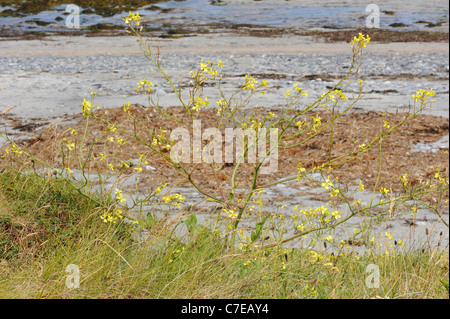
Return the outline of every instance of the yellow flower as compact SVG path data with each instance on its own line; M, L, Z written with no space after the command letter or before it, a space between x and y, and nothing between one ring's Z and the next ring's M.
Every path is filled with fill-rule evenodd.
M303 89L297 86L299 85L295 84L294 85L294 89L300 94L305 97L309 96L308 95L304 90L305 89Z
M185 199L183 196L177 193L173 193L175 194L170 194L172 195L162 197L162 200L167 204L171 203L173 206L180 207L180 204L174 202L180 201L184 201Z
M155 193L159 195L161 194L161 190L165 188L167 186L167 182L166 184L161 184L160 187L159 185L155 191Z
M341 90L336 89L336 90L333 91L333 92L336 97L340 97L343 101L347 101L348 99L345 95Z
M144 78L144 79L138 82L138 87L135 88L135 90L139 92L141 88L145 88L146 85L147 87L147 93L151 93L152 91L152 89L153 83L149 81ZM129 101L128 103L128 109L130 105L131 105ZM124 106L125 108L125 104L124 102Z
M308 260L312 263L317 263L315 262L319 261L323 259L323 256L322 255L317 253L314 251L309 251L310 256L310 260Z
M118 144L122 146L123 145L128 142L124 139L122 139L118 137L116 137L116 140Z
M365 48L367 44L371 43L370 42L370 38L367 34L367 36L365 36L361 33L360 32L358 37L355 36L351 42L352 45L358 44L361 48Z
M243 89L246 90L253 90L255 89L255 85L259 83L252 77L247 75L245 75L245 80L243 85Z
M321 184L322 188L326 190L328 190L330 186L332 186L333 185L331 181L327 178L324 183Z
M318 114L317 116L313 118L313 128L311 128L315 131L317 127L321 126L322 125L321 120L321 118Z
M341 218L340 211L338 210L333 212L332 211L331 216L335 218L335 220L337 220Z
M120 202L121 203L123 203L127 200L123 197L122 192L122 191L116 188L115 191L116 196L116 200Z
M84 99L82 104L82 108L83 116L84 118L86 115L90 115L92 110L92 106L91 102L87 101Z
M66 146L69 150L73 150L75 145L73 142L72 143L70 139L66 145Z
M73 176L73 172L70 168L66 168L67 173L71 176Z
M333 189L330 195L333 197L337 197L340 193L339 189Z
M123 18L126 24L130 25L131 23L131 21L136 22L136 26L139 26L141 22L141 18L139 14L140 13L132 14L130 10L128 17Z
M380 189L380 193L384 195L387 195L388 194L390 190L383 187Z
M9 153L9 147L6 147L5 150L5 154L1 156L1 158L5 158Z
M14 142L11 146L11 151L13 152L20 157L23 153L22 149L20 149Z
M192 99L191 97L190 102L194 102L193 103L192 109L195 111L200 111L203 107L207 107L209 105L209 101L208 101L207 97L203 98L199 97L194 97L194 99Z
M405 173L404 176L399 176L400 181L401 181L403 186L407 186L408 182L407 173Z
M357 188L359 192L364 193L364 186L361 181L360 182Z
M422 104L424 104L428 102L427 97L430 96L435 96L435 93L431 87L429 90L418 89L420 90L416 92L416 95L412 95L413 99L414 97L416 102L417 102L420 100ZM435 101L435 100L431 100L430 103L436 102Z
M118 221L116 220L122 219L124 218L123 213L121 209L117 209L113 211L107 211L105 210L103 215L99 217L106 223L108 222L112 223L116 223Z
M71 129L71 135L77 135L77 131L75 129L69 128L70 131Z
M310 298L311 297L315 297L318 294L314 287L309 287L308 285L304 288L304 292L308 294Z

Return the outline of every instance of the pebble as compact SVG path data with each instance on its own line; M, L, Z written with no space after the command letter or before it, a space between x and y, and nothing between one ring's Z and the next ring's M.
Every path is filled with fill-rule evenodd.
M154 71L146 58L138 56L95 55L91 56L58 57L54 56L20 57L8 57L0 56L0 82L5 84L0 88L4 93L10 90L24 90L35 98L37 94L55 90L54 83L57 83L56 92L74 92L81 97L88 97L91 87L103 97L138 96L134 89L144 77L154 83L154 93L162 98L171 98L173 89L161 74ZM198 70L201 61L215 61L222 60L224 67L220 72L226 76L222 79L222 89L234 89L242 85L244 74L254 74L260 82L267 73L268 92L280 96L297 84L307 92L312 99L335 85L340 77L345 75L349 65L350 55L329 53L316 54L258 54L246 55L235 54L227 56L190 54L168 54L162 56L165 71L177 85L181 78L185 86L191 80L189 71ZM448 99L449 85L449 57L447 52L407 55L392 55L368 53L359 60L360 65L359 74L364 80L364 90L368 93L383 94L388 100L399 96L403 100L410 97L419 89L432 87L437 95L444 96L442 100ZM346 95L357 93L360 89L356 80L340 87ZM315 79L304 79L307 75L321 76Z
M342 75L349 66L349 56L343 55L321 54L305 55L280 55L274 56L263 54L245 58L246 62L250 60L252 64L236 62L234 54L229 57L192 55L180 55L170 54L163 57L165 69L169 71L174 70L192 70L198 68L200 59L217 61L221 59L225 67L222 71L227 72L231 67L237 72L253 72L256 68L261 73L266 73L270 70L275 70L281 74L296 74L295 70L301 67L303 75L312 74L334 74L338 65ZM97 71L104 73L118 73L122 70L127 70L128 74L141 73L143 65L148 65L148 61L143 57L98 55L100 56L79 57L79 56L66 58L50 56L32 57L0 57L0 73L7 74L19 72L40 72L44 70L50 73L68 74L77 72L86 73ZM417 76L428 75L449 79L449 74L448 70L449 60L448 54L428 54L405 56L365 55L362 60L361 75L377 75L392 76L406 74ZM90 80L95 81L92 77Z

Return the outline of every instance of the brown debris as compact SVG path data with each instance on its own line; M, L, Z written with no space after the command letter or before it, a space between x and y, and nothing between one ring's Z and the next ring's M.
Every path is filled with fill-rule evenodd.
M448 156L443 148L437 152L413 152L413 144L434 142L449 133L449 119L427 115L420 115L404 124L401 128L382 139L382 167L378 185L397 191L401 190L399 176L407 173L409 179L416 183L421 179L425 179L432 174L435 167L446 173L449 167ZM362 144L367 144L378 135L385 119L392 127L406 116L406 113L384 114L372 111L367 113L349 113L339 118L334 124L333 146L330 158L336 158L352 152ZM274 175L260 175L258 186L266 185L284 178L297 175L297 166L299 162L308 170L327 162L329 158L330 129L328 129L298 147L280 150L278 170ZM137 124L120 108L96 111L95 115L103 117L123 128L134 131L147 143L151 144L153 132L160 133L160 129L167 130L166 137L174 129L180 126L178 122L164 118L155 110L138 105L133 105L130 112L136 119L145 124L146 129ZM333 166L331 177L338 177L342 184L354 184L356 179L361 179L367 189L374 186L378 175L380 160L380 144L376 141L370 150L345 164ZM28 143L28 150L46 161L53 162L59 157L61 148L67 142L61 142L62 138L73 141L80 141L85 122L80 114L66 118L71 121L78 120L78 124L69 126L78 131L78 135L71 135L67 125L62 125L55 130L41 130L39 138ZM141 177L142 186L153 190L161 183L167 183L172 186L188 186L189 182L186 177L182 177L176 169L155 152L149 152L147 158L149 164L157 170L143 170ZM228 184L236 164L219 165L215 170L206 164L196 165L186 164L186 171L192 172L191 179L208 192L217 193L219 188ZM110 160L114 158L119 160L139 159L140 154L147 154L149 148L128 137L128 142L119 148L116 143L111 143L111 147L104 148L109 144L104 137L94 148L94 157L104 152ZM254 164L242 164L236 177L240 184L238 188L247 188L252 185ZM91 118L86 141L91 143L106 130L107 124ZM212 108L201 111L202 128L216 127L218 117ZM165 110L169 115L179 119L187 120L183 108L173 107ZM329 121L330 114L323 112L321 116L323 126ZM309 136L304 134L294 140L295 144L304 140ZM118 136L116 132L107 136Z

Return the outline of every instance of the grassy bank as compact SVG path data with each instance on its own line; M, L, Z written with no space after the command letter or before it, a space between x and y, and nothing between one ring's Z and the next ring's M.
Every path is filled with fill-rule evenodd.
M138 228L127 222L105 223L99 218L101 211L97 205L57 179L33 174L22 174L7 168L0 176L1 203L0 220L0 297L5 298L378 298L448 298L448 247L445 251L426 248L413 251L402 250L395 256L374 253L358 257L350 251L334 254L304 250L273 248L255 251L229 250L223 237L218 233L194 224L190 218L189 232L182 236L174 236L173 227L186 227L187 218L179 219L185 224L166 224L162 221L154 221L144 240L136 240ZM80 277L79 288L67 288L72 271L66 272L66 267L72 264L78 266ZM380 279L378 289L371 270L370 263L379 268Z

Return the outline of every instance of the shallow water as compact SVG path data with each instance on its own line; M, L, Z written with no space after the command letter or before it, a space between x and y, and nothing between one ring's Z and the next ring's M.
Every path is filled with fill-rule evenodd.
M278 27L321 28L361 28L365 27L367 15L365 5L357 1L321 6L314 2L310 2L263 1L251 3L223 2L219 5L210 0L163 1L159 0L149 1L135 1L136 5L132 6L121 0L116 0L113 7L102 2L95 2L95 6L88 6L89 1L78 1L80 8L80 17L81 29L98 24L110 24L120 26L124 26L122 19L130 11L138 11L152 27L160 27L176 18L183 23L202 25L219 22L229 26L241 24ZM22 5L16 4L0 7L0 26L6 26L29 31L58 31L67 30L65 23L67 15L65 0L53 1L53 5L44 4L40 1L25 1ZM391 11L380 8L380 28L387 29L394 29L391 24L406 25L397 29L431 29L426 23L438 24L443 23L448 26L448 2L447 11L443 12L442 8L423 10L418 7L416 12L407 9ZM394 8L399 8L399 4L395 4Z

